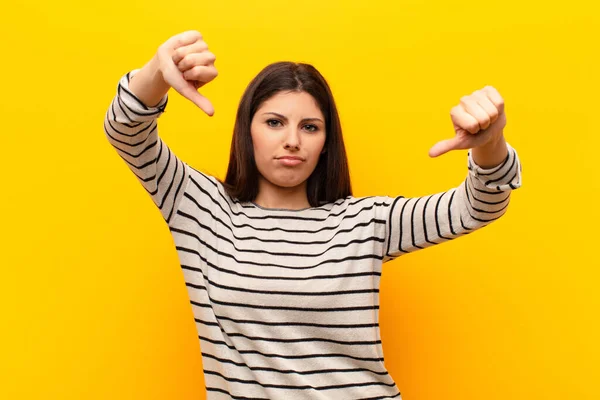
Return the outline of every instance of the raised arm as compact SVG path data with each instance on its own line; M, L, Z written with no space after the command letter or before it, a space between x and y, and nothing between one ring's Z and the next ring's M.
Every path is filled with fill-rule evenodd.
M393 198L385 197L383 215L386 225L383 252L384 262L404 254L447 241L468 233L487 225L504 215L510 201L511 191L522 186L521 176L522 168L516 150L506 142L503 133L506 122L506 116L504 110L504 101L495 88L487 86L461 98L460 104L452 108L451 115L456 134L454 138L440 141L430 149L430 155L435 157L452 150L468 149L468 173L466 179L457 187L447 191L427 196L409 198L399 197Z
M157 120L165 110L168 99L167 92L171 86L211 116L214 112L211 102L197 92L198 88L215 78L217 74L214 66L215 56L207 51L207 47L199 33L194 31L188 31L173 37L159 47L157 54L143 68L133 70L121 77L117 87L117 92L105 115L104 130L109 141L150 195L168 224L176 210L189 174L189 167L173 153L158 135Z

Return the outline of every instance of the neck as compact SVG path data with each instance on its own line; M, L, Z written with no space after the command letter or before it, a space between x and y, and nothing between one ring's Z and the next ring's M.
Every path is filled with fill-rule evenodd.
M276 208L296 210L310 207L306 192L306 181L299 185L292 187L282 187L274 185L262 177L259 180L259 191L257 196L254 200L254 203L265 208Z

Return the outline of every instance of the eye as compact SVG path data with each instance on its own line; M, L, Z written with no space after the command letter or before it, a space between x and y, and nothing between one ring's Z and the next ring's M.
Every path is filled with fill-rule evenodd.
M278 125L274 125L270 123L272 122L279 123L281 122L275 119L270 119L265 122L271 127L275 127Z
M282 124L280 123L282 122L276 119L268 119L266 122L268 126L273 127L273 128L278 126L278 124ZM308 124L303 126L310 132L315 132L319 130L319 127L313 124Z

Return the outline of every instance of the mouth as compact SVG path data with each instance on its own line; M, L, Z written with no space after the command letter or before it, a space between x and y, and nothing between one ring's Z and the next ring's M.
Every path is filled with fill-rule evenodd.
M302 158L293 156L287 156L283 157L277 158L277 161L281 164L285 166L295 166L303 162L304 161Z
M284 156L277 159L282 160L295 160L302 161L304 160L300 157L294 156Z

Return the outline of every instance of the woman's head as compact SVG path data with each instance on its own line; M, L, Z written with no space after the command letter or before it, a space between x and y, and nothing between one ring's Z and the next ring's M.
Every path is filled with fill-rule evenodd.
M253 201L258 194L259 183L263 180L270 185L287 188L305 185L309 204L313 206L343 198L352 194L347 160L338 113L330 88L320 73L312 65L301 63L279 62L268 65L251 81L241 99L236 118L228 169L224 185L231 196L242 201ZM280 157L296 157L298 161L286 161Z

